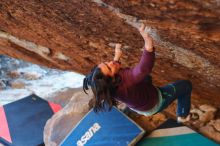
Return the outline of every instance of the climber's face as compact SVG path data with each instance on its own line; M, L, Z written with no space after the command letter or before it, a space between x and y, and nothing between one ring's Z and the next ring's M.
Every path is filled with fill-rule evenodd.
M101 70L104 75L113 77L119 72L120 66L121 66L119 62L115 61L112 61L108 62L104 62L98 65L98 66Z

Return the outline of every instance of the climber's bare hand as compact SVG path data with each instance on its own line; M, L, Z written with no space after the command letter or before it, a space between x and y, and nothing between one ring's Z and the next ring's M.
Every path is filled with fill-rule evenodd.
M153 50L153 40L151 36L144 30L147 29L144 24L141 24L140 29L139 27L139 31L145 42L145 48L148 52L152 52Z

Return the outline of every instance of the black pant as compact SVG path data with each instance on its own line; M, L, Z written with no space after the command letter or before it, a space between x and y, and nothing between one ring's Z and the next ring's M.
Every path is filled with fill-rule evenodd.
M179 116L184 117L188 115L190 111L191 104L191 100L192 84L189 80L180 80L162 87L159 87L159 89L161 92L163 99L163 103L161 109L158 111L161 111L165 109L176 99L178 99L177 108L177 112L176 110L177 116Z

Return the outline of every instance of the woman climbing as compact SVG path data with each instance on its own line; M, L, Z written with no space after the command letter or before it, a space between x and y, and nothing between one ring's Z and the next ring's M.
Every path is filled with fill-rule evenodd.
M144 49L142 56L139 62L135 67L131 68L122 68L119 61L121 57L122 53L120 44L116 44L115 51L115 55L113 61L107 62L103 62L93 68L91 72L84 78L83 88L85 92L88 90L88 86L90 86L93 92L95 99L94 109L96 112L105 110L106 108L110 110L112 106L117 105L117 101L123 102L132 110L142 115L149 116L157 113L163 110L169 106L175 99L178 99L177 108L177 119L179 122L183 122L187 121L185 117L189 114L191 102L190 102L192 87L192 83L188 80L180 80L162 87L157 87L152 84L150 74L154 65L155 57L155 49L153 46L153 40L147 32L145 32L145 26L146 25L142 24L139 31L145 42Z

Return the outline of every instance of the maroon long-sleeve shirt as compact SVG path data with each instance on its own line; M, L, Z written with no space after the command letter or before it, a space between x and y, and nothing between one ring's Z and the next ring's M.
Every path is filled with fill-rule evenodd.
M158 94L156 87L150 83L143 79L151 73L154 64L155 58L155 52L149 52L144 49L140 62L133 68L128 68L122 69L118 72L121 78L121 82L117 90L116 95L114 98L127 104L127 106L136 110L142 111L146 111L149 110L155 106L158 102L159 101Z

